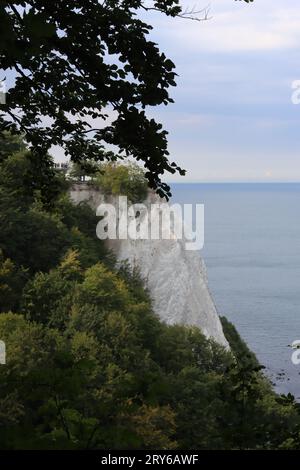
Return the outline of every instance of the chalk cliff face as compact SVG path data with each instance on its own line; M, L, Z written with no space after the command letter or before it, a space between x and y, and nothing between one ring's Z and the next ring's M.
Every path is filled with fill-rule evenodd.
M184 240L174 238L169 240L117 240L108 242L115 253L119 261L128 260L131 266L137 266L148 287L153 303L154 310L162 320L169 324L179 323L198 326L206 336L212 338L228 349L228 344L224 336L220 320L208 287L205 265L199 253L195 251L186 251ZM94 189L85 184L78 184L71 189L71 198L76 204L86 200L95 210L102 202L109 202L116 206L119 212L118 198L111 197L105 199L101 192ZM155 194L149 193L147 200L143 203L148 209L151 204L160 202ZM143 211L141 211L137 223L143 223Z

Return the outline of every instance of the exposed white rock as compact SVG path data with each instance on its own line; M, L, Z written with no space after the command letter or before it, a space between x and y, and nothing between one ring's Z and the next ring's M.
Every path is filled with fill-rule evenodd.
M201 257L199 252L185 250L185 241L174 238L170 240L118 240L109 242L109 246L113 249L119 261L128 260L131 266L137 266L148 287L153 303L154 310L162 320L169 324L179 323L198 326L205 335L212 338L228 349L228 344L223 332L220 320L208 287L205 264ZM105 200L101 192L83 184L73 186L71 193L71 198L76 204L86 200L95 210ZM159 202L156 195L151 192L144 203L147 208L151 204ZM111 197L104 202L112 202L118 209L118 198ZM142 222L143 212L140 216Z

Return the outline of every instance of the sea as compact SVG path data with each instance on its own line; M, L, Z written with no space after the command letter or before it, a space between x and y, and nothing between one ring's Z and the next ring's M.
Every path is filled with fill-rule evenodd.
M292 343L300 339L300 183L226 183L222 184L186 183L171 184L172 194L171 203L190 204L204 204L205 218L205 229L204 248L200 251L207 267L209 287L220 315L226 316L235 326L242 337L260 361L278 393L291 393L300 401L300 366L297 362L300 352L292 348ZM292 361L292 354L296 360Z

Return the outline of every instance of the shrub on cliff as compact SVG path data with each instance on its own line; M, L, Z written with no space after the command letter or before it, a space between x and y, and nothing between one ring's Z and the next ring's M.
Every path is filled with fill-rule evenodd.
M95 178L94 183L107 195L126 195L131 202L134 203L143 202L147 195L148 188L146 178L145 180L144 172L137 164L117 164L109 163L101 165L100 170Z

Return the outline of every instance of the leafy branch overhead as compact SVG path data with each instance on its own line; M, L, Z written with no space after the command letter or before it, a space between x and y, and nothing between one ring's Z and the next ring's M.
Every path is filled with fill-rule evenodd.
M178 0L157 0L149 3L138 0L44 0L20 1L2 1L0 7L0 66L4 73L0 79L4 79L9 69L16 77L15 83L8 90L6 104L0 104L0 129L15 132L22 132L33 151L43 159L52 145L60 145L73 162L79 162L88 159L100 161L131 156L144 164L149 185L163 195L169 195L169 187L160 180L164 172L185 174L183 170L170 160L167 145L167 133L157 121L147 118L145 107L171 103L169 88L175 85L175 66L148 36L152 27L141 19L140 12L145 16L148 9L154 9L168 16L197 19L205 19L208 11L182 10ZM112 148L116 156L112 157Z

